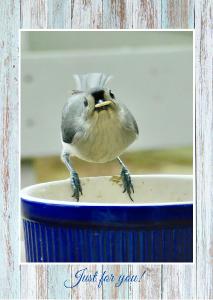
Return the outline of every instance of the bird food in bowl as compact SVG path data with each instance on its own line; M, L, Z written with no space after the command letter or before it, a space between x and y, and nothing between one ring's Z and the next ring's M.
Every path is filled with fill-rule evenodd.
M26 258L26 262L192 262L193 244L193 183L192 176L172 175L139 175L131 177L135 192L130 200L128 194L120 192L122 183L119 177L97 177L81 178L81 184L84 191L78 202L72 196L69 179L60 181L39 184L28 187L21 191L21 204L24 233Z

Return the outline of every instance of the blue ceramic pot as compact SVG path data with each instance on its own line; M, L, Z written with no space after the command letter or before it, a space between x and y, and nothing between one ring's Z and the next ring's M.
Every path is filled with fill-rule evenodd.
M128 199L128 195L122 194L121 183L117 177L81 178L83 194L79 202L73 202L69 180L48 183L35 185L24 189L21 194L21 203L24 233L26 257L26 262L193 262L193 229L192 176L161 175L157 176L149 175L145 176L132 176L135 189L134 202Z

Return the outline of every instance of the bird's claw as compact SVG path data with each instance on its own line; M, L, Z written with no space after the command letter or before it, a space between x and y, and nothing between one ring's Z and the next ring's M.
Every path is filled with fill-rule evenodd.
M79 177L77 173L75 172L72 173L71 181L71 185L73 190L73 194L72 197L74 197L77 201L78 203L79 199L80 192L82 196L82 189Z
M122 168L121 173L122 183L123 181L123 186L124 188L123 193L127 192L128 195L131 200L133 201L132 196L131 198L131 193L134 193L134 189L133 185L131 181L131 177L129 172L127 168L123 167Z

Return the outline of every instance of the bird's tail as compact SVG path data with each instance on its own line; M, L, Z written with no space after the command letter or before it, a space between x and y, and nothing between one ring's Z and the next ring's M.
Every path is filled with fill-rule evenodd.
M75 75L74 74L74 78L76 83L76 90L83 91L87 91L94 88L104 88L108 82L112 77L112 76L101 73L87 73L89 74Z

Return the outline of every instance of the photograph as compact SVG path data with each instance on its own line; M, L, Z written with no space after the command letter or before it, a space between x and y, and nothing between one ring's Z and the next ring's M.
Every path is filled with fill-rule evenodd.
M213 195L212 191L213 175L213 105L212 22L213 2L209 0L154 1L140 0L10 0L1 2L0 7L0 181L0 299L90 300L178 300L213 299Z
M194 193L194 111L193 88L193 30L187 30L92 30L20 30L20 132L21 145L20 160L21 168L20 251L21 263L193 263L193 215Z

